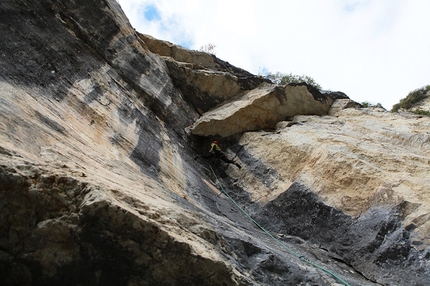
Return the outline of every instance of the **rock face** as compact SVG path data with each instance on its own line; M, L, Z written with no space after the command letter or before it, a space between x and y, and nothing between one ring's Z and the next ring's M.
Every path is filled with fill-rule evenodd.
M430 279L429 203L430 121L428 117L406 114L392 114L380 109L363 109L341 93L320 92L303 85L278 86L210 55L185 49L135 32L115 0L32 1L4 0L0 2L0 197L0 271L2 285L373 285L426 285ZM216 161L193 160L198 151L206 150L214 135L222 137L221 145L230 157L242 164L242 170Z
M263 210L257 206L254 211L257 218L269 229L277 233L286 233L312 241L349 264L362 273L373 273L368 277L375 281L384 281L391 268L398 268L397 273L410 279L425 272L423 266L428 265L430 228L428 218L430 210L428 187L430 180L426 175L430 170L430 119L422 116L392 114L382 110L364 110L346 109L332 117L296 116L290 126L281 128L274 132L259 132L245 133L235 148L243 166L251 173L246 175L247 180L241 180L238 185L247 189L253 201L258 201ZM267 175L258 179L254 165L245 157L260 161ZM403 279L391 277L391 283L401 285L405 283Z
M335 115L340 111L344 109L351 108L357 109L363 106L349 99L344 99L340 98L336 100L335 100L331 106L329 111L328 114L329 115Z
M227 62L221 60L210 54L198 51L191 51L168 42L155 39L149 35L139 34L140 39L144 41L151 52L158 54L164 58L169 68L169 74L175 84L180 90L185 98L201 113L205 112L220 103L238 94L239 92L253 89L263 82L270 83L268 79L254 75L244 70L231 65Z

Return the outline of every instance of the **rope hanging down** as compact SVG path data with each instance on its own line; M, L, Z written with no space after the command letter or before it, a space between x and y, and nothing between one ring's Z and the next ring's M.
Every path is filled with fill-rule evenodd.
M211 165L209 165L212 172L216 179L216 180L222 191L243 213L255 224L265 233L273 239L284 248L289 252L303 261L331 275L346 286L350 286L349 284L334 273L329 270L318 265L308 260L301 255L297 253L291 249L265 229L249 215L246 211L241 208L238 204L224 189L218 178Z

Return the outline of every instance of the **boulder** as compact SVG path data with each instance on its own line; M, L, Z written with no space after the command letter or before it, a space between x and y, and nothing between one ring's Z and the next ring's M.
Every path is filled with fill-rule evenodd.
M312 93L308 90L308 86L303 84L280 86L272 84L263 84L256 88L250 91L244 92L203 114L190 128L192 134L202 136L217 136L226 137L247 131L266 129L274 129L276 124L286 118L300 114L305 115L323 115L327 114L333 101L330 97L323 95L316 90Z

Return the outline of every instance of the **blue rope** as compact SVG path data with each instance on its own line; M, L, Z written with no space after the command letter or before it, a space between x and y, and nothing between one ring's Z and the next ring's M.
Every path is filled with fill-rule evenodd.
M350 286L350 285L334 273L325 268L322 267L308 260L301 255L297 253L287 246L281 241L274 236L268 231L265 229L257 222L244 210L240 207L237 203L225 190L219 180L211 165L209 165L211 170L215 177L218 184L223 192L240 210L254 223L265 233L273 239L284 248L289 252L303 261L331 275L335 278L337 279L346 286Z

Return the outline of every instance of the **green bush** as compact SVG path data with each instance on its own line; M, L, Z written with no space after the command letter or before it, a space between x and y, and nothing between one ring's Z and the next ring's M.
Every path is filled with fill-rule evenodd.
M319 90L323 89L322 88L313 78L305 75L293 75L292 73L288 74L280 73L281 72L278 72L274 73L268 73L265 77L269 79L274 83L283 85L291 83L303 83L303 82Z
M368 101L363 101L365 102L361 102L361 104L364 108L377 107L383 108L382 104L380 103L375 104Z
M415 110L409 111L415 114L422 115L430 116L430 111L423 110L419 110L417 109Z
M394 112L398 112L399 109L411 109L414 104L419 102L428 97L430 93L430 85L427 85L427 86L417 89L409 93L406 98L402 99L401 99L399 103L394 105L391 111Z

